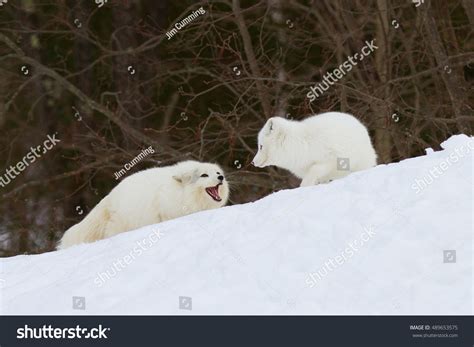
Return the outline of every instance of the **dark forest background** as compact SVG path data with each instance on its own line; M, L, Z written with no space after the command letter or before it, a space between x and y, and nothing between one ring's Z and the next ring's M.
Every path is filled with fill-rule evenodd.
M311 114L329 111L341 111L353 114L368 126L381 163L388 163L423 154L426 147L439 148L439 144L453 134L472 134L474 115L473 85L474 75L474 0L442 0L410 1L369 0L246 1L242 0L198 1L146 0L110 1L99 7L94 1L21 1L11 0L0 7L0 175L23 158L32 146L40 145L50 135L56 133L61 142L30 166L0 191L0 256L50 251L67 228L81 220L88 211L117 184L113 174L150 145L156 150L126 174L150 167L168 165L187 158L215 162L223 166L232 185L231 204L238 204L256 200L276 190L297 186L300 182L287 172L276 168L256 169L249 164L256 151L256 135L267 118L274 116L302 119ZM374 38L379 48L318 99L310 104L306 96L310 86L320 82L324 74L338 66ZM202 7L206 12L168 40L165 34L178 21Z

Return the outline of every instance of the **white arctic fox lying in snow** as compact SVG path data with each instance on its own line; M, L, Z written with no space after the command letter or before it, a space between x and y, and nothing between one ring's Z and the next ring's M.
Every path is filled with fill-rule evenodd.
M105 197L101 200L81 222L68 229L60 241L57 249L63 249L79 243L93 242L123 232L132 230L143 226L157 223L189 214L194 212L221 207L226 204L229 193L229 188L222 169L218 165L193 161L184 161L172 166L149 169L134 174L126 178L121 182Z
M301 121L294 121L279 117L270 118L258 134L258 151L252 163L258 167L273 165L289 170L295 175L302 179L301 186L315 185L346 176L351 172L362 170L375 166L377 156L372 144L366 127L352 115L338 112L329 112L318 115L312 116Z

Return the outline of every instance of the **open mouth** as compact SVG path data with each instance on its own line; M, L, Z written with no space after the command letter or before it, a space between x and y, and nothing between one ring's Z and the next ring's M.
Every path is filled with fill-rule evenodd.
M214 201L218 202L222 201L222 200L219 194L219 186L222 184L220 183L215 186L206 188L205 189L208 194Z

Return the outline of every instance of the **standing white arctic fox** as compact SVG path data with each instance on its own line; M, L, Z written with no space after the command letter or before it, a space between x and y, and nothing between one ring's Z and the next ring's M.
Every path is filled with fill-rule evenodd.
M59 243L58 249L63 249L79 243L93 242L123 232L132 230L143 226L157 223L199 211L221 207L226 204L229 194L229 188L222 169L218 165L193 161L184 161L172 166L150 169L138 172L126 178L121 182L105 197L99 202L83 220L66 231Z
M252 163L258 167L273 165L289 170L295 175L302 179L301 186L308 186L326 182L343 177L352 172L366 169L376 165L377 156L372 144L366 127L352 115L338 112L330 112L312 116L301 121L294 121L279 117L270 117L258 135L258 151Z

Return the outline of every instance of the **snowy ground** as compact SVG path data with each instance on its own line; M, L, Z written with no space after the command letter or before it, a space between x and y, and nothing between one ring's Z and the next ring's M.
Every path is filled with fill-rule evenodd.
M473 266L473 162L474 140L465 136L454 136L443 144L444 151L434 152L429 150L427 155L357 173L326 185L281 191L256 202L204 212L126 233L93 244L77 246L60 252L2 259L0 263L0 314L222 314L410 314L451 315L472 314Z

